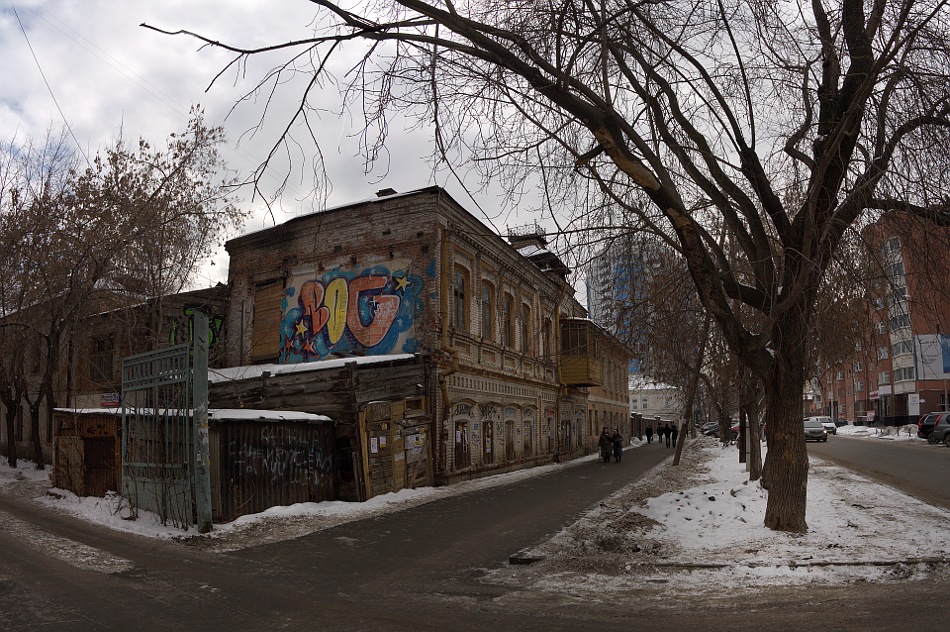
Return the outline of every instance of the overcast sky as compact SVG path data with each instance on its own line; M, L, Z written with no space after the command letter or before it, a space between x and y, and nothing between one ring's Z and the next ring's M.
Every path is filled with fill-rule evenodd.
M65 119L83 153L90 155L113 142L121 129L126 139L145 138L161 145L169 133L183 128L193 103L205 107L207 123L224 125L231 146L226 155L229 166L244 176L260 162L274 136L266 134L240 139L261 112L259 106L246 107L225 118L239 96L252 86L247 81L236 84L233 72L206 91L213 78L231 58L224 51L200 48L198 40L185 36L167 36L139 26L143 23L171 31L185 29L233 44L253 47L307 36L315 9L308 0L110 0L0 0L0 139L42 137L48 128L62 128ZM326 202L330 206L366 199L385 186L402 192L434 184L443 184L462 205L480 217L480 206L499 228L532 222L536 218L498 215L501 206L493 195L476 196L474 203L445 173L434 174L429 164L430 136L423 131L407 132L397 124L393 130L387 158L366 175L357 140L347 120L327 114L319 134L333 190ZM272 220L260 202L252 203L255 214L243 230L259 229L315 209L313 199L305 199L310 186L294 178ZM220 254L214 267L205 266L200 285L226 279L226 256ZM275 60L261 59L250 64L247 77L256 80ZM274 106L287 110L295 105L286 90ZM328 108L336 109L339 101L328 98ZM271 121L284 123L278 109ZM241 195L251 205L249 190Z

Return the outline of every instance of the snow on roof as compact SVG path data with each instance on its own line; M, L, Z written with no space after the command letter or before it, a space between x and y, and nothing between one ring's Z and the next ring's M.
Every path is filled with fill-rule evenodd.
M330 418L324 415L295 411L248 409L209 409L208 416L210 420L249 420L272 421L288 421L329 422ZM56 412L72 414L97 414L118 415L122 413L122 408L55 408Z
M676 390L677 387L667 384L655 381L650 377L638 374L630 375L629 384L630 390L635 390L639 391L648 390Z
M541 254L551 253L550 251L535 244L527 244L520 247L515 247L516 250L523 256L527 258Z
M359 365L365 365L388 362L410 360L415 358L415 354L396 354L359 357L336 358L327 360L307 362L292 364L264 364L233 367L222 369L208 369L209 382L214 383L260 378L265 372L271 375L279 375L339 368L351 363Z

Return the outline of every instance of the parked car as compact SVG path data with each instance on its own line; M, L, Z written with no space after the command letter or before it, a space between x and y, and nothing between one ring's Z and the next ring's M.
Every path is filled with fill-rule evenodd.
M930 413L920 417L917 424L917 436L920 438L926 439L931 443L936 443L940 441L937 438L931 439L934 428L940 419L948 416L948 413Z
M804 433L806 442L810 440L822 441L827 442L828 431L825 428L820 421L813 417L805 419L803 423L804 427Z
M947 447L950 447L950 414L941 414L928 439L929 442L935 444L942 441Z
M849 421L839 418L834 417L836 418L832 418L833 421L836 427L840 427L844 426L849 425Z
M818 422L826 429L828 433L832 434L836 434L837 426L830 416L814 416L812 417L808 417L807 420L813 420Z

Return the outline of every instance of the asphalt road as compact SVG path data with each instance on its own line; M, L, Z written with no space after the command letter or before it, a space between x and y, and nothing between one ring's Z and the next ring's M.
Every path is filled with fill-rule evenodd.
M195 630L202 629L257 630L269 628L324 629L368 630L505 630L508 612L481 612L477 620L460 616L460 603L478 603L508 589L486 587L476 580L484 568L505 564L511 555L553 533L593 505L672 455L672 449L627 450L621 464L590 461L503 486L447 498L406 510L340 526L297 539L226 554L212 554L198 545L146 541L53 513L26 500L0 496L0 628L15 630ZM573 629L556 616L553 620L542 614L525 619L522 629Z
M941 444L929 445L923 442L900 442L832 435L826 443L808 443L809 452L849 468L866 476L912 495L928 503L950 509L950 449Z
M656 599L647 587L603 602L486 581L486 571L505 565L511 555L545 538L620 487L630 483L654 466L667 467L672 451L655 445L628 451L620 464L588 461L522 481L447 498L394 513L342 525L297 539L226 553L212 553L203 545L147 541L52 513L28 501L0 495L0 630L315 630L376 631L639 630L760 630L767 628L880 631L898 629L945 630L944 609L920 607L935 595L948 592L947 578L921 583L834 587L811 586L745 593L726 591L722 597L700 599L687 594ZM828 449L842 448L831 439Z

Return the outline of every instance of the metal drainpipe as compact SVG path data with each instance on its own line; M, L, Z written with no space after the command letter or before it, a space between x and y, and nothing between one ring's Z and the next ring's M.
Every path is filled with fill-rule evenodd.
M442 417L439 422L438 439L437 445L442 452L441 464L444 472L448 469L447 457L449 437L454 436L444 432L450 414L450 403L448 395L447 378L459 370L459 362L457 350L449 350L448 318L449 314L448 302L449 286L449 248L447 228L443 228L440 252L440 296L439 313L441 322L440 341L441 351L450 355L450 368L443 372L441 361L439 364L438 383L443 402ZM441 437L446 437L444 442Z

